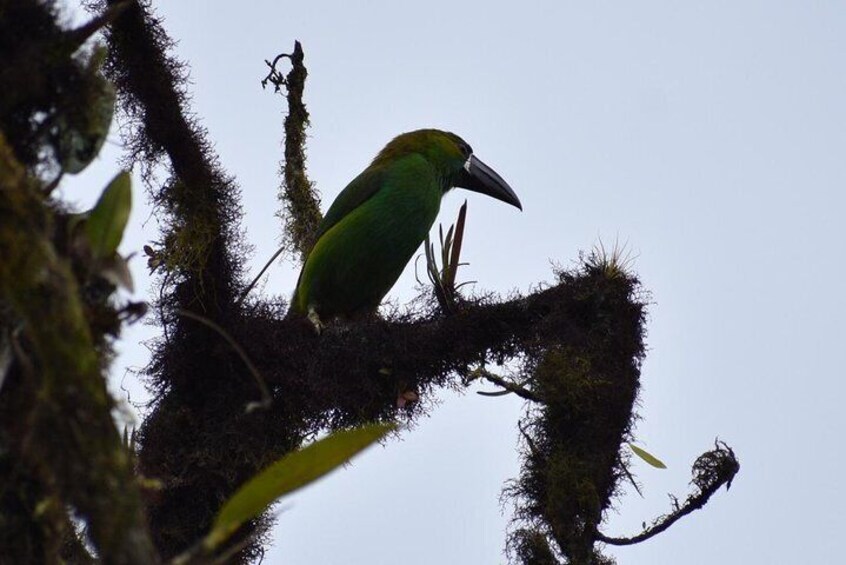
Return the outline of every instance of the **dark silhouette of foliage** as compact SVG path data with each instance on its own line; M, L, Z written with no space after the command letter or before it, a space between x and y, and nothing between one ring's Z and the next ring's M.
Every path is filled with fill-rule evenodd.
M275 460L323 432L374 422L412 422L429 410L434 392L443 387L461 389L480 377L527 401L521 424L522 471L504 490L517 511L507 546L513 561L528 564L613 562L600 554L602 543L640 542L640 538L607 538L599 529L628 472L625 445L631 439L644 347L645 293L617 256L596 252L527 297L460 297L450 281L453 297L447 302L428 290L411 310L331 325L318 337L308 321L288 316L285 301L252 295L243 279L248 252L238 186L221 166L204 129L189 111L186 66L168 54L173 44L147 0L89 2L96 19L80 30L63 30L51 2L0 0L0 60L10 62L0 69L0 369L0 481L0 544L19 562L67 560L76 564L94 561L69 519L68 508L76 509L101 560L119 563L152 563L181 555L200 559L196 544L208 530L219 508L241 484ZM113 84L127 152L125 166L139 166L163 229L146 251L158 279L152 315L161 329L143 376L156 398L131 446L123 444L111 421L104 377L120 327L138 306L118 303L112 282L75 244L72 216L49 193L69 166L67 131L89 143L71 157L80 164L96 148L102 113L95 111L109 95ZM292 53L274 58L267 78L286 99L285 149L280 198L286 245L304 255L310 248L320 215L318 194L307 176L304 144L308 115L303 99L306 72L303 49L297 42ZM729 484L740 465L727 446L703 455L695 466L696 493L640 537L648 538L704 503L722 484ZM229 562L252 562L262 555L269 517L247 523L230 542ZM79 49L86 37L104 25L108 55L94 49ZM496 374L507 361L513 375ZM284 62L292 67L286 75L276 68Z
M72 217L48 195L70 160L88 158L81 154L100 143L90 127L99 117L88 113L107 93L97 69L96 52L78 52L79 45L97 26L68 30L59 27L52 2L21 1L0 2L0 60L4 61L0 78L0 304L0 485L0 545L4 558L20 563L54 562L58 555L86 556L67 512L72 507L85 521L89 536L102 559L116 563L152 563L156 558L131 461L111 418L113 402L107 392L103 371L112 355L111 343L120 330L121 307L110 298L114 288L103 276L103 271L87 256L85 244L71 224Z

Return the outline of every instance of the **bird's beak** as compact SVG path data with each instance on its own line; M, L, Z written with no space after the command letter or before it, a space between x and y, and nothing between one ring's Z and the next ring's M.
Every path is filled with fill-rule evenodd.
M462 188L481 193L510 204L522 210L521 202L513 190L504 179L479 159L471 154L464 166L464 171L457 185Z

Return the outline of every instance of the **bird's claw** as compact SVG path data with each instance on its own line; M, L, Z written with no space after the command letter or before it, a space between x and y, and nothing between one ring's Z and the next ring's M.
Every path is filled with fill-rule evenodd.
M325 327L323 323L320 319L318 314L313 307L310 307L308 313L307 318L312 324L314 328L317 335L321 335Z

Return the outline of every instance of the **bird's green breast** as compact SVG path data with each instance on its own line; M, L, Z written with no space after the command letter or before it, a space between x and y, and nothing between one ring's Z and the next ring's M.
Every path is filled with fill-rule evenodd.
M331 210L333 225L323 231L304 264L294 299L294 308L305 313L312 307L323 319L338 315L353 315L375 309L394 284L428 233L437 215L444 190L444 182L429 162L419 155L411 154L377 170L368 170L346 188L338 200L357 200L356 194L373 194L338 219L338 213ZM376 182L379 186L367 186L368 182Z

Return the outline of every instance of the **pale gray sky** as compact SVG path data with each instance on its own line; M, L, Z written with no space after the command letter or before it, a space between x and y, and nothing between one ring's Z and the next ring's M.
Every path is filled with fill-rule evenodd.
M312 116L308 167L327 205L389 139L402 131L433 126L457 132L516 189L525 213L473 193L453 193L445 200L440 220L451 223L463 198L470 199L464 276L482 290L527 292L536 282L552 280L550 262L567 265L597 242L625 241L637 257L634 267L652 295L637 438L670 466L663 472L636 465L646 496L626 495L608 521L607 534L631 534L668 507L667 492L686 495L691 461L719 436L736 449L743 467L730 493L720 492L706 508L641 546L608 550L623 565L666 563L835 563L846 498L837 471L843 468L844 326L846 135L846 4L832 1L588 2L160 2L167 31L179 41L177 55L191 65L193 103L227 169L242 186L248 240L255 245L254 273L274 251L280 228L274 217L284 100L260 89L264 60L302 41L310 74L305 98ZM516 421L522 406L514 399L443 395L443 404L400 442L368 451L353 466L288 499L267 564L486 564L506 562L502 552L510 508L501 509L497 500L503 483L518 473ZM127 253L155 237L155 225L137 198ZM151 332L135 328L122 345L121 365L144 365L147 350L136 342ZM273 269L262 291L288 296L296 279L294 267ZM87 178L111 177L120 148L112 144ZM413 274L407 272L389 296L402 302L413 296ZM135 261L140 297L147 297L142 259ZM123 382L140 399L133 376Z

